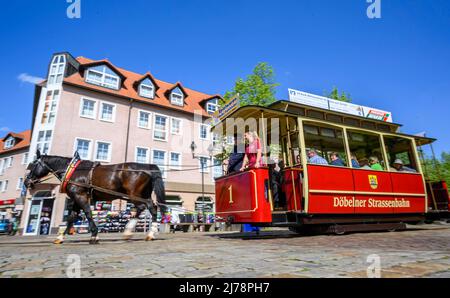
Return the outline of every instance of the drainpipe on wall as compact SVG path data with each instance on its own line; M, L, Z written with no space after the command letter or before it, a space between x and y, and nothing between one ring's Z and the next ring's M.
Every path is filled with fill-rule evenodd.
M131 111L133 107L133 105L134 99L130 99L130 103L128 116L127 127L126 139L125 150L125 157L124 159L126 163L127 161L128 151L129 135L130 129L131 115Z

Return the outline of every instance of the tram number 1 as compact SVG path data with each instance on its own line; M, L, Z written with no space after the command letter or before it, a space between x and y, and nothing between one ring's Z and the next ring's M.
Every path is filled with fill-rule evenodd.
M232 195L232 185L230 185L228 189L229 193L229 204L233 204L234 203Z

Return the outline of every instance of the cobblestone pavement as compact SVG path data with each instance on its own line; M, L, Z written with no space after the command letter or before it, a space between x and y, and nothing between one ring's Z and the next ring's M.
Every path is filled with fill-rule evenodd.
M366 277L369 264L367 260L369 255L376 254L380 256L381 277L450 277L450 224L411 226L407 231L399 232L369 233L358 233L339 236L320 235L316 236L300 236L285 230L265 231L259 235L235 233L192 233L160 234L159 239L152 242L143 242L144 234L138 234L130 241L123 241L120 234L101 234L101 243L97 245L88 245L88 235L70 236L63 245L52 245L53 237L0 236L0 277L66 277L68 255L77 254L81 258L81 277L276 277Z

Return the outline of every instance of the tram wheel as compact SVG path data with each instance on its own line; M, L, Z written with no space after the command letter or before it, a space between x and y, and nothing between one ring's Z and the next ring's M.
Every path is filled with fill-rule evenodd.
M337 235L344 235L345 233L345 228L341 226L337 225L333 227L334 234Z

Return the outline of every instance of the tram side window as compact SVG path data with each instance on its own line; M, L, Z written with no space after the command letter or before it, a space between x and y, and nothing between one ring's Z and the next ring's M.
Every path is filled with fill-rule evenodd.
M417 164L414 153L411 140L399 137L388 136L384 136L384 141L386 148L387 153L390 167L390 171L401 172L417 172Z
M304 123L304 135L307 155L309 164L316 164L337 166L348 167L348 159L346 153L342 129L335 127Z
M386 165L383 159L383 156L381 148L381 143L379 135L363 132L352 130L347 130L349 148L352 155L352 164L353 168L367 169L376 170L386 170Z

